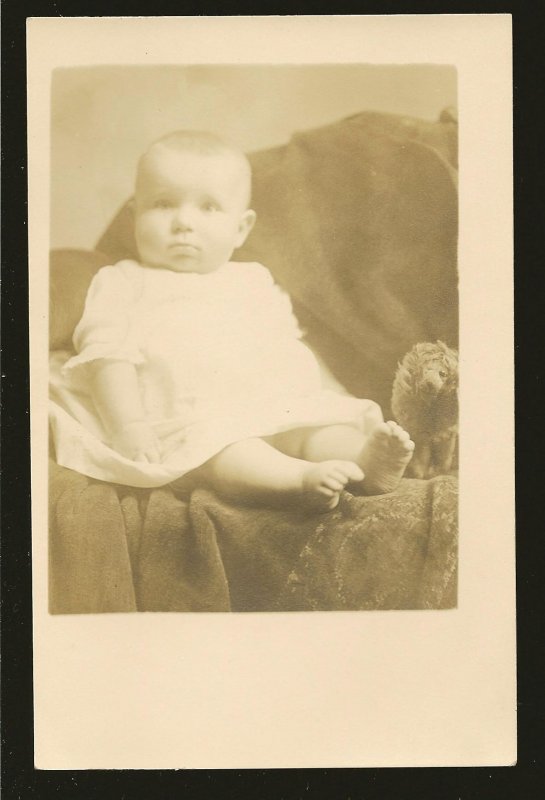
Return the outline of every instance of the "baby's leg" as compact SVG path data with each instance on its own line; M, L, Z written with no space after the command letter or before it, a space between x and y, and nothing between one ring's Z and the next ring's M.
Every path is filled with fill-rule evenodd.
M335 425L318 428L303 429L298 434L299 438L293 438L293 445L299 449L292 454L289 449L290 445L289 432L276 437L275 444L284 451L310 461L321 461L334 458L355 462L361 467L365 476L359 487L353 487L356 491L361 490L364 494L373 495L393 491L397 486L414 451L414 445L407 432L394 422L379 422L367 437L357 428L347 425Z
M362 480L363 474L357 464L342 460L327 460L320 463L314 463L287 455L261 439L247 439L228 446L199 469L200 475L220 494L230 499L245 502L260 502L284 505L291 502L319 512L329 510L338 505L340 493L348 482Z

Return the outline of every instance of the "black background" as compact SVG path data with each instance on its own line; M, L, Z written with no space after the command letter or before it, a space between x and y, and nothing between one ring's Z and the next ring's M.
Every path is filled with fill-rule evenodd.
M483 800L487 798L538 798L545 795L543 776L545 740L543 689L545 666L543 659L544 624L541 606L545 583L543 514L537 514L545 483L543 428L545 402L543 360L545 336L543 274L545 267L543 170L545 133L543 123L545 70L542 57L545 36L544 15L539 3L465 2L429 2L291 3L190 3L158 2L150 4L117 0L86 2L22 2L3 0L2 11L2 615L2 798L196 798L326 798L345 800L431 797L440 800ZM27 207L25 22L29 16L84 16L298 14L398 14L403 13L507 13L513 14L515 147L515 276L517 420L516 424L518 701L518 765L500 768L340 769L171 771L35 771L33 765L32 656L28 340Z

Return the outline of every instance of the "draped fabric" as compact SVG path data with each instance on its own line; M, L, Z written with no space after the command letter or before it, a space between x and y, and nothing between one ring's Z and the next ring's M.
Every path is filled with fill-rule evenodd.
M125 611L279 611L356 610L450 608L456 606L457 552L457 480L452 476L442 476L429 481L403 480L398 490L390 495L357 498L345 492L337 509L329 514L308 514L288 509L245 508L224 501L205 489L197 489L188 497L179 497L171 486L145 491L96 482L51 463L52 507L50 577L50 609L52 613L120 612Z

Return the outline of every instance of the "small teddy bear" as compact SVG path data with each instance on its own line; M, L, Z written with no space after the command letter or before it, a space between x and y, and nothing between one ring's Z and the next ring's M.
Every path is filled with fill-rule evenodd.
M451 472L456 458L458 434L458 353L440 341L416 344L400 362L394 379L391 406L395 419L410 435L415 444L414 456L407 469L406 475L424 479Z

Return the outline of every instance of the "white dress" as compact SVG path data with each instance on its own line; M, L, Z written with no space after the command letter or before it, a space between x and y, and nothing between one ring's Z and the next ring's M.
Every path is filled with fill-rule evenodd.
M137 487L153 487L167 484L197 467L231 443L250 437L269 435L294 428L341 423L356 424L362 431L371 430L382 417L376 403L323 389L318 363L304 342L287 297L274 282L268 270L258 264L230 262L210 274L182 273L148 267L126 260L99 270L90 286L83 316L74 333L75 356L59 351L51 359L51 422L58 463L94 478ZM136 366L144 410L161 443L163 458L158 464L131 461L112 449L90 395L86 363L102 357L130 361Z

